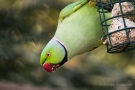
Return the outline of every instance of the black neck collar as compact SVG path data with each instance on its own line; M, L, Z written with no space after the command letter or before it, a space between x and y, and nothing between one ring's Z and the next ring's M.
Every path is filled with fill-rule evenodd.
M61 44L65 51L65 55L63 59L59 64L60 66L64 64L64 63L68 61L67 55L68 57L67 52L67 51L65 47L65 46L58 41L57 42Z

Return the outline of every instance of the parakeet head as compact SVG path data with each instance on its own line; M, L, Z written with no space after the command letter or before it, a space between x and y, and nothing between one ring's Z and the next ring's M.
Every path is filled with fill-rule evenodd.
M40 64L44 67L45 70L49 72L54 72L52 71L58 70L56 69L67 61L67 51L65 46L63 46L65 45L61 43L58 39L54 38L52 38L47 45L46 45L41 54L40 60Z

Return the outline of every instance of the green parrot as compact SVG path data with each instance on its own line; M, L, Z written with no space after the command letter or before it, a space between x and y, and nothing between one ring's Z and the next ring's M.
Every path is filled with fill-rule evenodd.
M75 56L83 53L88 52L102 45L101 37L103 37L102 32L102 28L100 24L100 20L98 10L97 12L96 2L95 2L91 0L80 0L67 6L61 11L59 16L57 29L55 34L54 36L48 43L43 50L41 54L40 61L40 63L46 71L51 72L52 72L56 71L58 67L59 67L69 60ZM110 14L109 15L110 17Z

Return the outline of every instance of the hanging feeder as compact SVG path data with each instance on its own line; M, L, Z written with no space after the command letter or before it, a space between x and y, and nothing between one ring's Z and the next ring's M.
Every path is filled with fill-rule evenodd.
M100 19L102 27L103 35L104 35L102 39L103 40L103 44L105 44L107 48L107 52L110 53L117 53L129 51L135 49L135 7L135 0L129 0L127 3L127 0L96 0L98 8L99 16L100 14Z

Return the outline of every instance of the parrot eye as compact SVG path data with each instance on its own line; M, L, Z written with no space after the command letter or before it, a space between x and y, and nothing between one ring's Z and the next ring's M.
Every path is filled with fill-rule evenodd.
M45 56L50 57L50 53L49 52L45 54L47 55Z

